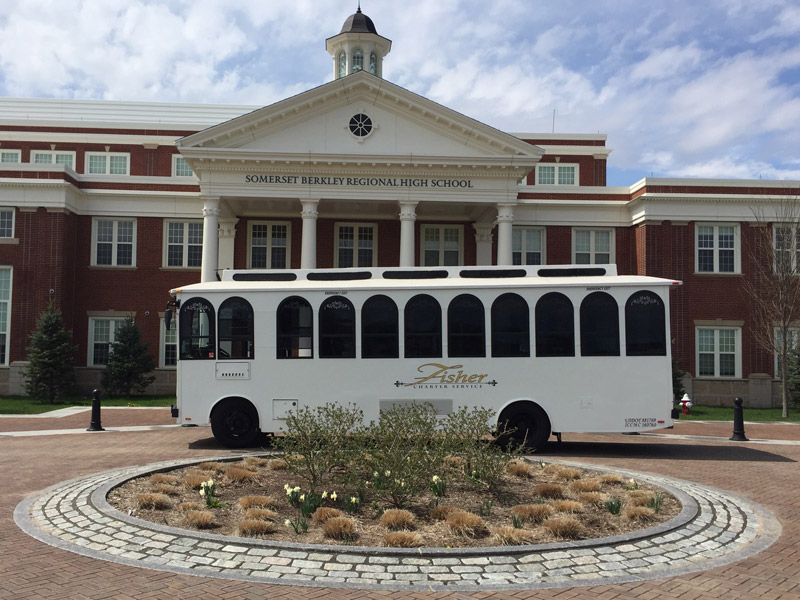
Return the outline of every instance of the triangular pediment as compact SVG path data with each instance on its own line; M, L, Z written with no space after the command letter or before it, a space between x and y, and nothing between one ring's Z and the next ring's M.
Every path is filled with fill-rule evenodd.
M543 154L541 149L366 72L360 72L268 106L179 140L178 146L191 165L194 159L252 161L278 159L291 161L294 157L314 160L329 157L371 158L382 161L406 160L410 157L431 157L476 164L506 162L518 168L532 167ZM351 121L355 115L366 115L369 119L366 135L355 135L351 129Z

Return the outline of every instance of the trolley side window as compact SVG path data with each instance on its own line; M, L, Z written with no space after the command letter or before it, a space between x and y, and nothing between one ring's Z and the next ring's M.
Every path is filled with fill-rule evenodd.
M558 292L551 292L541 297L535 307L536 349L536 356L541 357L569 357L575 355L574 314L574 308L568 297Z
M280 303L276 312L277 328L277 359L308 358L313 358L312 342L313 338L313 312L311 306L305 299L295 296L291 296Z
M326 299L319 308L319 358L355 358L355 311L352 303L342 296L333 296Z
M610 295L604 292L595 292L588 295L580 305L580 328L581 356L620 356L619 318L619 308L615 299Z
M448 357L484 357L486 353L485 332L485 311L482 302L476 297L470 294L461 294L450 302L447 313L448 327Z
M628 299L625 309L626 336L627 356L666 356L666 337L665 306L660 297L652 292L642 290L635 293Z
M232 297L227 299L220 305L218 313L218 334L219 342L218 354L220 359L254 359L254 315L252 307L248 301L239 297Z
M506 293L499 296L493 303L491 309L491 341L492 347L491 351L493 357L530 357L530 345L529 332L530 324L529 307L526 301L516 293Z
M384 295L377 295L369 298L364 304L361 311L361 358L399 358L399 341L398 308L392 299Z
M184 302L180 309L179 324L180 356L181 360L215 360L215 312L213 307L206 299L195 297Z
M404 330L405 358L439 358L442 354L442 336L441 329L442 321L440 304L431 296L424 293L411 298L407 303L404 310L405 332Z

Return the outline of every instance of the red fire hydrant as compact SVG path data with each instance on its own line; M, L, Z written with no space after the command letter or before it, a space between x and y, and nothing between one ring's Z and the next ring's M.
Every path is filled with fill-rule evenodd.
M685 394L680 401L682 408L682 414L686 415L690 414L690 410L693 405L688 395L689 394Z

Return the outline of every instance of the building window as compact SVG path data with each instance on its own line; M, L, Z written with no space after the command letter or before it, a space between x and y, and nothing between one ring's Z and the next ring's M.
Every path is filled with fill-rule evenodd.
M563 294L556 292L550 292L541 297L535 306L535 329L536 357L567 357L575 355L574 325L574 308L569 298Z
M249 268L285 269L289 267L290 224L278 222L251 222L249 229L250 242L249 247Z
M421 262L423 266L456 266L461 265L462 247L462 226L447 226L421 225L423 245Z
M136 219L116 220L94 218L92 224L92 249L91 266L135 266L136 246Z
M470 294L461 294L450 302L447 313L448 329L448 357L482 357L486 356L485 333L485 313L483 304L478 298Z
M578 184L578 165L573 164L567 165L550 163L537 165L536 172L536 185L553 185L574 186Z
M30 162L36 164L62 164L71 168L74 169L75 161L75 152L73 151L68 152L48 151L31 150L31 155Z
M175 367L177 364L177 324L173 322L168 330L166 327L162 316L160 330L160 367Z
M14 223L15 209L11 208L0 208L0 238L14 238Z
M335 267L345 268L350 267L373 267L376 263L376 238L377 226L372 224L336 224L336 231L337 246L335 257Z
M613 230L573 229L573 256L574 264L610 264L614 262L614 239Z
M775 224L773 226L774 251L775 269L776 273L798 272L798 268L800 268L800 228L791 225Z
M87 174L112 175L129 175L129 153L95 153L87 152L85 156L86 162L85 170Z
M116 336L119 328L125 320L125 317L115 317L111 318L89 318L89 341L90 339L88 362L88 366L100 366L107 365L112 345L116 340Z
M723 225L699 224L695 226L696 246L696 273L740 273L740 266L739 230L738 225Z
M432 296L425 294L420 294L411 298L407 303L404 310L404 341L406 358L437 358L442 356L442 337L441 328L442 322L440 305Z
M355 310L352 303L346 298L342 296L331 296L322 303L319 312L319 358L355 358L356 352Z
M346 54L344 51L340 51L338 58L338 78L346 77L347 73L346 58Z
M581 356L620 356L619 308L616 301L611 295L604 292L594 292L585 297L580 306L580 328Z
M512 265L540 265L544 264L544 229L540 228L518 227L512 228Z
M0 163L21 163L21 150L4 150L0 152Z
M353 50L352 63L352 73L363 70L363 63L364 59L363 56L363 52L361 48L356 48Z
M182 156L178 155L173 155L172 172L174 177L190 177L194 176L193 171L187 162Z
M218 359L254 359L254 314L252 306L247 300L237 297L232 297L223 301L218 310Z
M377 75L377 55L374 51L370 53L369 68L369 72L373 75Z
M7 365L9 361L8 353L9 343L9 325L11 321L11 301L12 279L12 267L0 267L0 364Z
M308 358L313 358L313 312L309 303L304 299L296 296L292 296L282 301L276 312L277 354L277 359Z
M499 296L493 303L491 309L491 340L493 357L530 357L529 329L529 307L524 298L514 293L506 293Z
M399 342L398 309L394 301L385 295L377 295L369 298L361 308L361 358L399 358Z
M165 250L164 263L165 267L186 268L200 268L202 260L203 228L203 221L176 222L172 221L166 221L165 236Z
M797 352L798 347L800 344L800 328L791 327L787 331L787 360L792 361L792 354ZM775 378L781 378L782 374L779 351L782 345L782 333L779 328L775 328L774 333L775 338L774 347L776 351L774 358L774 373Z
M214 360L216 355L215 350L216 346L215 313L213 306L205 298L195 297L184 301L180 307L179 320L179 328L180 360Z
M741 329L732 327L724 328L711 328L697 327L696 332L697 362L697 377L722 377L741 378Z

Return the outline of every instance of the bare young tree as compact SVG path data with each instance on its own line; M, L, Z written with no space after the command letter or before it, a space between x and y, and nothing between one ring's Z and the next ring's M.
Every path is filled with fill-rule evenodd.
M756 221L747 250L753 274L744 279L744 292L752 308L753 320L752 332L755 342L764 350L777 357L781 379L782 417L787 419L789 401L787 389L788 362L793 351L794 335L800 323L800 195L782 197L770 210L754 210Z

